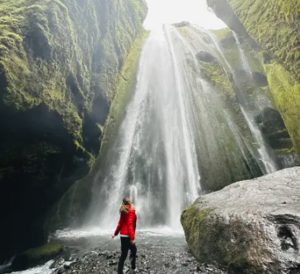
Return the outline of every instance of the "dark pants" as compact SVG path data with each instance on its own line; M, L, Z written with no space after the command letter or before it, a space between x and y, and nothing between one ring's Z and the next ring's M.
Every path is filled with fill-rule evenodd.
M130 256L131 262L131 268L134 270L136 267L136 258L137 250L136 245L132 245L129 237L121 237L121 256L119 260L118 269L118 274L123 274L123 270L124 264L128 254L129 248L131 252Z

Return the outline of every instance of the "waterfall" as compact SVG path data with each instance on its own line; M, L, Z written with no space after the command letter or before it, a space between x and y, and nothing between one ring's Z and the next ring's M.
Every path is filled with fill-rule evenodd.
M249 115L242 106L241 108L242 112L250 129L253 134L258 145L259 146L258 151L261 157L260 160L261 160L263 165L264 171L266 174L275 172L277 169L276 165L272 158L270 156L268 151L264 140L262 134L258 128L254 126L255 122L251 120L251 119Z
M258 145L258 151L261 157L261 161L263 166L264 173L268 174L274 172L278 170L278 168L275 162L270 155L270 153L267 147L266 143L260 130L255 122L253 117L251 117L251 112L247 110L244 106L241 106L241 109L247 123L250 129L253 134ZM249 75L252 76L252 71L246 56L242 48L241 47L237 34L234 32L232 32L235 39L237 43L238 48L242 66ZM259 106L262 111L262 108L260 104Z
M117 211L123 197L130 196L135 203L140 227L167 226L175 230L180 229L180 217L182 210L192 203L205 189L214 188L219 189L235 181L251 178L276 170L260 132L254 125L253 118L241 102L228 103L223 91L204 77L204 70L196 56L203 50L215 55L224 69L224 76L229 83L234 71L211 32L200 28L190 27L188 33L192 38L188 39L174 26L165 26L158 30L152 31L144 45L140 60L135 91L127 107L122 121L106 153L105 164L97 171L93 201L88 217L88 224L106 229L115 227L118 219ZM235 95L231 95L230 100L235 100ZM207 36L212 43L207 42Z
M174 229L180 229L180 215L183 209L197 198L200 193L200 176L198 168L196 149L193 131L191 105L182 77L181 69L166 31L160 30L151 34L144 47L140 61L136 91L128 107L110 156L112 163L105 172L103 187L98 195L105 199L105 211L98 214L101 202L94 204L93 222L97 221L100 226L113 227L116 223L118 217L116 211L123 197L130 195L135 202L141 225L145 227L156 225L166 225Z

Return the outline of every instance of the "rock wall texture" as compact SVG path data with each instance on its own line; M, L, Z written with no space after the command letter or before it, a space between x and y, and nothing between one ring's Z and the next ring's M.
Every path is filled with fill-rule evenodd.
M297 157L292 140L274 101L269 98L270 85L267 78L263 61L263 55L260 48L252 40L249 36L238 36L229 28L212 31L201 29L184 22L174 25L186 42L194 52L200 71L200 77L205 84L204 93L199 89L197 93L201 94L201 99L208 97L206 105L209 115L203 114L211 125L203 130L205 120L198 123L198 132L202 133L197 143L201 175L201 184L203 190L215 191L234 182L257 177L268 172L261 160L260 151L262 143L278 169L294 166L297 164ZM261 132L263 142L253 135L253 128L249 128L249 120L251 120L256 129ZM188 55L187 60L188 64L193 64L192 58ZM208 137L211 128L214 133Z
M1 116L0 123L1 132L0 141L0 212L1 218L0 259L4 253L9 254L29 245L43 241L43 235L35 232L42 230L42 224L34 221L47 210L49 206L59 199L75 181L81 178L89 172L99 152L102 132L111 104L114 100L121 75L121 71L132 44L139 33L147 11L147 6L143 0L54 0L17 0L13 1L1 1L0 6L0 112Z
M300 2L293 0L286 1L238 0L207 0L208 5L215 11L216 15L220 18L231 28L237 33L248 40L252 46L256 44L263 55L264 65L269 84L269 95L277 109L282 116L287 129L293 141L294 146L299 156L300 153L300 125L299 108L300 110L299 89L300 82L299 73L300 65L299 28L300 22L299 18L300 6Z
M191 252L199 261L209 263L216 263L228 270L229 272L238 274L247 273L299 273L300 267L299 261L300 219L299 213L300 207L299 193L300 189L300 167L280 171L257 179L239 182L231 185L220 191L203 196L197 199L194 204L183 212L181 219L187 241Z

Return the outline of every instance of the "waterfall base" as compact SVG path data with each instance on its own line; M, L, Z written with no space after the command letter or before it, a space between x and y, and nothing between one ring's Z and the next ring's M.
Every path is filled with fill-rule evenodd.
M64 231L57 234L64 245L69 246L68 259L63 256L52 263L52 270L48 271L50 264L46 272L45 267L37 268L23 272L17 274L40 274L75 273L79 274L98 273L116 273L117 266L120 253L120 242L119 238L112 240L109 233L104 231L95 233L80 231ZM137 246L138 250L137 267L137 273L163 273L169 274L181 273L222 274L225 273L211 265L203 264L199 264L186 250L187 246L183 234L164 230L162 233L155 230L149 231L138 231L137 236ZM127 259L123 273L127 273L129 269L129 261Z

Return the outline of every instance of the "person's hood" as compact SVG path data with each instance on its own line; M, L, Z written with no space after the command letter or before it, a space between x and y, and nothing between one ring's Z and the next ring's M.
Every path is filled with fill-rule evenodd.
M133 208L129 205L126 205L126 206L128 209L128 211L134 211L135 213L135 208Z

